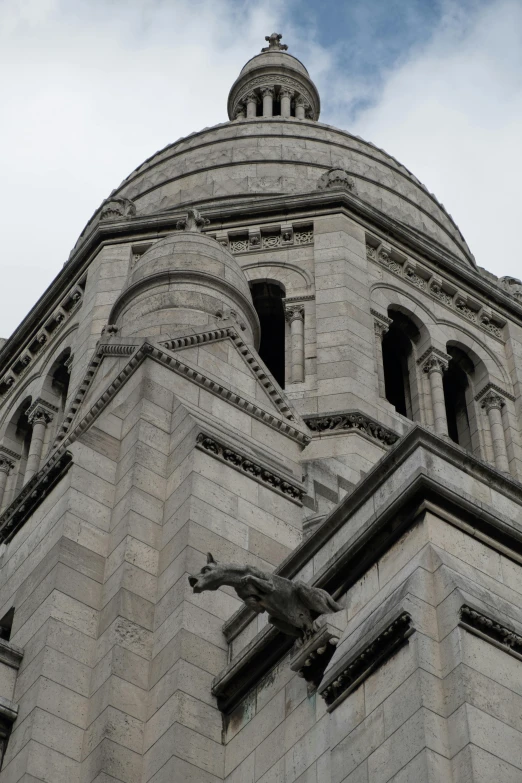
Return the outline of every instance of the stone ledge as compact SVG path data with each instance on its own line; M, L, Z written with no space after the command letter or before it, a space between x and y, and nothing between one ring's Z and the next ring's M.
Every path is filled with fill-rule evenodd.
M271 670L290 649L294 643L295 639L282 633L269 624L259 632L256 636L222 672L213 679L212 692L217 699L219 709L225 714L229 714L260 680L265 675Z
M397 442L401 436L369 416L357 410L341 411L324 415L305 416L304 421L312 432L322 435L336 434L340 432L355 431L373 441L385 446L390 446Z

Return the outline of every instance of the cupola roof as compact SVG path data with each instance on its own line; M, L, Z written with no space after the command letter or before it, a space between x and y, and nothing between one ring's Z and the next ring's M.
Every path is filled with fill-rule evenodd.
M231 120L244 117L269 116L297 117L303 119L318 120L320 111L320 98L316 87L310 77L307 69L298 59L288 53L286 44L281 44L282 34L274 33L266 37L267 46L245 64L230 91L228 102L228 113ZM268 95L270 101L262 100Z

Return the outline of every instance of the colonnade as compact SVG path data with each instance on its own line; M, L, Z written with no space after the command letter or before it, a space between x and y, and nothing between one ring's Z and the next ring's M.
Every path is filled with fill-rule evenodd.
M238 108L236 112L236 119L253 118L257 117L257 107L262 101L262 116L266 118L274 116L274 101L276 97L280 100L280 114L275 116L280 116L284 118L288 118L292 116L292 101L294 101L295 109L295 117L298 119L306 119L306 110L310 107L305 97L289 88L281 87L278 91L272 86L261 87L258 93L254 91L247 94Z

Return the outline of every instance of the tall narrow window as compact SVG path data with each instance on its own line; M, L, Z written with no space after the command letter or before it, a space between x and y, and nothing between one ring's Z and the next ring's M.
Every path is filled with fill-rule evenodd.
M414 410L411 377L413 362L413 350L412 341L416 341L419 335L417 328L407 316L397 311L389 311L392 322L382 341L382 348L384 379L386 399L394 406L397 412L410 419L414 419Z
M471 433L468 411L467 397L469 393L469 375L473 372L474 368L469 358L462 351L455 347L448 347L448 352L451 357L448 368L443 377L443 384L449 437L456 443L468 450L472 450Z
M254 305L260 321L261 331L261 341L259 351L261 358L281 387L285 386L285 316L283 304L284 290L278 283L263 281L251 284L251 291Z

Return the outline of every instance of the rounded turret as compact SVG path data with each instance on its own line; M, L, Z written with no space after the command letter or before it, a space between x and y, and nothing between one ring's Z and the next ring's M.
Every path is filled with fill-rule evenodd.
M121 336L147 337L160 336L172 337L217 327L228 319L236 323L246 342L257 346L259 342L259 321L253 305L247 279L235 258L214 239L199 232L206 221L194 210L189 210L187 219L179 224L180 230L154 243L139 259L130 272L126 286L112 309L110 323L118 326Z

